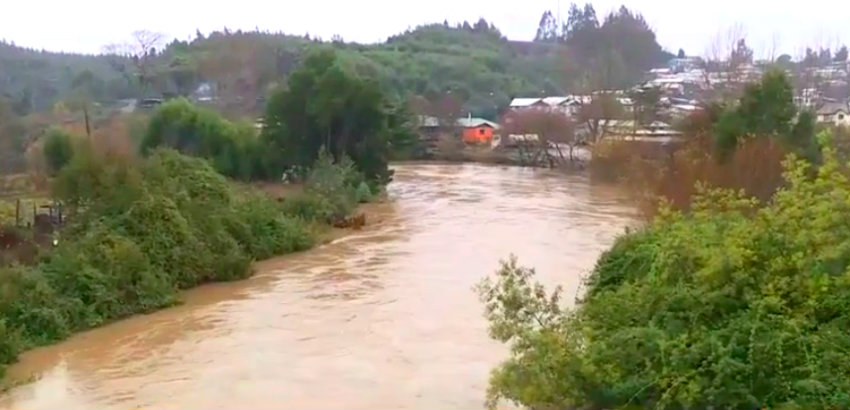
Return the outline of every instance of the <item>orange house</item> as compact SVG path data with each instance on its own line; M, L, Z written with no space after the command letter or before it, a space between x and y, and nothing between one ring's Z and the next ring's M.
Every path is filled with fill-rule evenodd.
M458 119L458 124L462 129L462 138L465 143L476 144L490 143L493 139L494 133L500 127L496 123L479 118L469 118Z

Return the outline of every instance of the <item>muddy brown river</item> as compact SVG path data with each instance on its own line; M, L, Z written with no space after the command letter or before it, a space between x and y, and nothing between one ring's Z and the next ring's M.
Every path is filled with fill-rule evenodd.
M334 408L367 409L380 408L463 409L482 408L489 371L507 356L507 348L489 339L483 310L472 287L498 267L499 260L516 253L521 264L535 267L542 283L564 285L569 300L598 256L626 226L634 224L633 211L613 187L590 184L586 178L518 168L475 165L396 165L396 178L389 188L391 202L369 206L370 226L314 250L258 263L256 277L241 282L206 286L186 293L184 305L145 316L138 316L80 334L60 344L27 352L9 371L9 380L24 383L0 396L0 408L41 409L117 409Z

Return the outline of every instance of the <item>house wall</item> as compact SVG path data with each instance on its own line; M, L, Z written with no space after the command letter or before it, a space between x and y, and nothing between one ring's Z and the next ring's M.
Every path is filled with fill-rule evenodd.
M464 128L463 133L463 141L467 143L489 143L493 139L493 135L494 131L493 128L485 126L478 127Z
M835 126L841 126L850 127L850 114L843 111L839 111L831 115L818 115L818 121L822 123L831 123Z
M850 126L850 116L847 112L843 112L839 111L838 113L834 114L833 119L833 123L837 126L846 126L844 127Z

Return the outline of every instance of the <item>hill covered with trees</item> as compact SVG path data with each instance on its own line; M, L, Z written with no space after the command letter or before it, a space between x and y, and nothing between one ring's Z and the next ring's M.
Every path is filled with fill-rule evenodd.
M178 95L189 96L203 84L224 109L256 113L263 109L260 103L276 85L281 84L310 50L319 47L333 47L347 66L358 74L376 79L389 94L399 99L420 96L432 101L450 95L462 105L464 112L494 119L512 97L549 95L578 90L588 73L599 72L599 67L610 67L609 74L618 78L607 80L612 85L628 84L649 67L667 58L640 14L622 8L599 23L591 5L587 5L577 14L571 13L569 22L557 28L550 12L545 13L535 42L510 41L495 26L483 18L474 23L424 25L389 38L386 42L368 45L349 43L338 37L325 41L309 37L257 31L248 32L224 30L205 35L199 32L193 40L165 43L161 35L145 31L134 32L130 43L106 45L104 54L96 56L55 53L26 49L5 43L0 44L0 95L23 113L47 109L57 102L81 94L94 101L106 103L121 99Z

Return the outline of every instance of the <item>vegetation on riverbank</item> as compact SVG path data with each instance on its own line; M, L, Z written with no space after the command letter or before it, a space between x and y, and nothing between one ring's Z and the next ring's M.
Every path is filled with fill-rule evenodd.
M692 203L699 182L712 186L742 191L747 195L766 203L784 183L782 163L787 154L792 153L817 165L821 160L817 142L815 121L811 112L798 110L793 101L793 88L788 76L781 71L769 71L760 82L748 85L737 100L713 105L689 117L681 126L684 142L669 146L653 143L603 141L592 146L593 154L589 166L593 177L621 182L634 196L644 214L650 219L656 215L660 206L670 205L679 210L688 211ZM847 155L847 131L839 129L835 131L833 145L840 155Z
M374 81L361 77L345 69L333 50L323 49L308 55L303 64L291 74L286 87L273 92L268 102L260 131L253 124L235 123L208 109L197 106L184 99L178 99L165 103L154 112L140 146L143 154L158 147L171 147L185 154L209 159L217 171L229 177L245 181L280 180L285 174L290 181L304 178L304 173L317 159L321 151L328 152L336 163L348 158L352 166L374 185L384 185L392 179L387 165L390 155L408 150L416 141L412 117L402 106L395 105Z
M208 282L243 279L251 274L251 261L310 248L328 226L359 226L363 220L348 220L358 204L378 196L392 176L387 167L387 154L404 143L408 127L387 105L382 93L357 77L336 68L333 53L319 53L319 67L309 57L303 68L296 71L288 88L270 101L267 116L274 124L259 135L252 125L236 124L181 99L164 105L154 113L138 149L126 149L131 140L117 136L120 144L106 143L92 137L77 137L61 131L51 132L41 150L48 174L52 176L51 198L62 204L69 223L57 232L62 236L57 248L45 249L27 265L0 266L0 370L25 349L63 339L72 333L137 313L146 313L178 302L178 291ZM282 177L303 183L303 193L274 200L243 182L280 181ZM311 108L311 116L301 117L293 115L298 99L314 92L329 97ZM328 92L330 84L347 86L339 91L347 103L325 112L322 105L337 102ZM284 147L298 154L297 158L280 154Z
M624 235L600 259L586 282L586 293L575 309L563 309L559 290L549 294L533 281L533 271L519 266L512 260L502 265L495 282L487 280L479 287L494 338L511 345L511 357L493 372L487 400L491 407L501 398L532 408L682 409L687 408L782 409L845 409L850 407L850 261L850 164L839 158L832 143L825 143L818 168L793 156L785 162L784 186L764 202L730 190L700 188L687 213L667 208L647 227Z
M146 313L178 302L178 291L207 282L243 279L251 274L251 261L310 248L316 242L318 234L332 218L353 212L358 200L366 200L353 184L359 175L350 164L339 166L324 157L310 171L303 196L276 201L248 187L234 185L203 159L187 157L169 149L156 149L143 159L100 154L84 144L79 144L70 162L60 170L54 182L53 195L68 206L71 223L63 229L60 244L35 265L0 268L0 365L10 364L21 350L63 339L72 333L137 313Z

